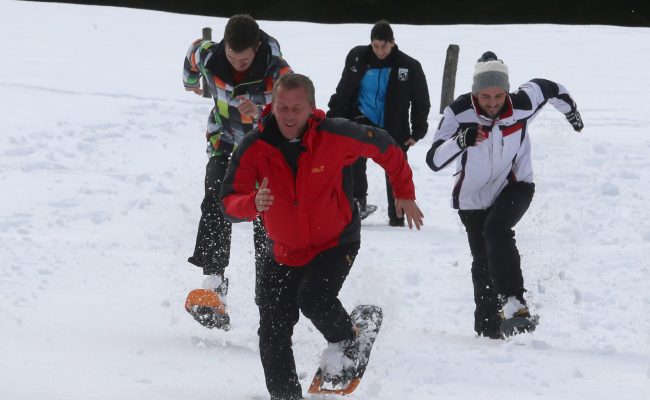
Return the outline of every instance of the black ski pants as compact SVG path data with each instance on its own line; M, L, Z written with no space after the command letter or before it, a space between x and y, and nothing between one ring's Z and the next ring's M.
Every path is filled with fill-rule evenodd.
M363 157L359 157L352 166L353 182L353 197L356 199L363 198L367 197L368 186L368 182L366 173L367 167L367 159Z
M359 157L352 166L353 182L353 196L355 199L366 198L368 189L368 182L366 173L367 169L367 158ZM360 115L351 121L368 126L375 126L368 118L363 115Z
M498 295L509 296L522 296L525 290L520 262L520 255L516 246L514 227L523 216L529 207L534 193L534 183L516 182L507 185L497 197L491 208L484 210L459 210L459 216L466 229L469 245L473 259L471 272L474 289L475 308L475 331L485 336L497 335L500 323Z
M353 198L364 198L367 196L368 184L366 172L367 166L367 158L359 157L352 167L353 175ZM392 185L390 183L387 173L385 177L386 184L387 202L387 210L390 221L396 221L403 220L403 217L399 218L396 212L395 199L393 193ZM406 157L406 150L403 148L405 155Z
M359 157L352 166L353 180L353 198L365 198L367 195L368 187L367 172L367 158ZM395 200L392 187L389 181L388 175L386 173L386 185L388 208L388 216L390 221L394 221L403 220L403 218L398 218L396 213ZM368 126L375 126L366 116L361 116L354 119L353 121ZM409 147L402 144L399 144L405 155Z
M222 211L219 205L219 198L223 180L225 176L230 159L229 155L220 155L209 158L206 168L205 181L205 194L201 206L202 215L199 223L194 253L187 261L202 268L205 275L210 275L214 274L223 276L226 268L229 264L231 243L232 224L224 218ZM256 265L263 261L266 256L266 234L260 218L254 220L254 236L255 258Z
M260 325L258 330L260 354L267 387L272 399L302 399L302 390L297 376L292 347L293 328L298 321L300 312L311 321L328 342L333 343L353 338L352 321L338 298L339 292L352 266L361 244L357 243L340 245L322 252L307 264L301 267L291 267L279 264L270 257L257 269L256 298L260 316Z

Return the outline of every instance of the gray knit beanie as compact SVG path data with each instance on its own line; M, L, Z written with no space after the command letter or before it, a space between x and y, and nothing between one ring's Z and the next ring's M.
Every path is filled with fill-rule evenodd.
M488 51L479 59L476 65L473 77L472 94L476 95L481 90L490 87L498 87L503 89L509 93L508 68L502 61L498 59L494 53Z

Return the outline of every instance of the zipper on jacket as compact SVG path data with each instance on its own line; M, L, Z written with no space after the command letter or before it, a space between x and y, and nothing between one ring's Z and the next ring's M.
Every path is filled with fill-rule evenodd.
M501 147L500 158L504 157L503 156L504 146L504 140L503 133L504 132L500 131L501 137Z
M300 160L302 155L302 151L298 156L298 159L296 160L297 164L296 172L294 176L293 171L290 171L294 177L294 208L298 208L297 191L297 182L298 176L300 169Z
M492 182L494 170L494 151L490 151L489 153L490 169L490 176L488 182ZM492 120L492 125L491 123L489 134L492 138L492 142L491 146L493 147L494 143L495 144L493 132L492 131L496 123L496 120Z
M383 111L379 109L378 104L378 99L381 88L381 80L382 68L379 68L378 72L377 85L377 89L375 97L375 109L379 112L378 116L377 125L379 126L384 124L380 124L382 117L382 115Z
M294 174L285 157L279 149L275 149L277 150L279 154L279 158L283 161L284 166L288 174L294 178L293 193L293 203L294 207L298 207L297 192L297 178L296 174Z
M285 160L285 164L291 175L294 179L294 185L293 190L294 188L293 197L294 197L293 202L294 208L298 208L297 191L297 177L299 169L299 160L296 162L298 162L298 166L296 169L296 173L294 174L291 168Z

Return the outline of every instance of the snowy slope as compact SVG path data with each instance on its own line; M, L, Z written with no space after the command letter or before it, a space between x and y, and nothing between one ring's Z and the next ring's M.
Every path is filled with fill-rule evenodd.
M650 399L650 168L648 44L650 29L595 26L394 26L399 47L421 61L427 74L433 106L430 134L409 153L426 225L419 233L387 227L383 174L370 163L371 199L381 210L364 222L362 250L341 294L345 306L371 302L383 306L386 320L364 381L351 399ZM203 130L211 102L184 91L181 82L182 56L204 26L211 26L219 38L226 20L128 9L0 1L0 318L0 399L267 399L257 346L257 311L253 299L252 228L244 223L234 226L229 298L234 328L228 333L201 328L183 310L184 295L202 282L200 271L185 262L192 250L199 216L205 163ZM450 205L451 170L435 174L423 162L439 118L437 112L444 53L451 42L461 45L456 94L469 91L474 62L485 49L493 50L509 64L512 87L537 76L562 82L575 96L587 126L579 136L550 105L536 120L532 133L537 190L532 206L517 230L530 299L542 318L536 333L498 342L474 337L470 258L464 231ZM352 46L369 42L369 25L330 25L261 21L262 28L280 40L287 62L316 81L318 105L324 107L338 80L345 55ZM305 390L326 343L303 317L295 330L294 345L298 370Z

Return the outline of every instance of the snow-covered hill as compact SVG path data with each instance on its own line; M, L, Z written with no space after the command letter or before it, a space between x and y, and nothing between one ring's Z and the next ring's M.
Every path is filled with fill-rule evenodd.
M351 399L650 399L650 135L648 52L650 29L597 26L394 26L399 47L422 62L428 78L433 107L430 134L409 153L426 225L420 233L386 226L383 173L370 164L370 200L381 208L363 224L361 253L341 294L344 304L373 303L383 306L386 320L364 381ZM230 269L232 332L209 331L196 324L182 309L186 293L201 284L201 273L184 261L192 252L200 210L205 160L203 131L211 102L182 90L181 61L190 42L208 25L219 38L226 20L137 10L0 0L0 345L0 397L4 399L47 400L60 399L267 399L257 346L257 311L253 299L252 227L236 224ZM474 62L484 50L494 50L509 66L512 87L537 76L562 82L576 98L587 127L576 135L562 116L549 106L533 124L532 135L537 188L533 205L516 230L530 298L542 321L536 333L498 342L474 337L470 257L463 228L449 205L451 170L435 174L423 162L439 118L437 112L445 50L450 42L461 45L456 94L469 91ZM332 25L260 21L261 27L279 40L290 65L315 79L319 107L324 107L340 76L345 55L352 46L369 42L369 25ZM293 336L297 366L305 390L326 342L303 317Z

